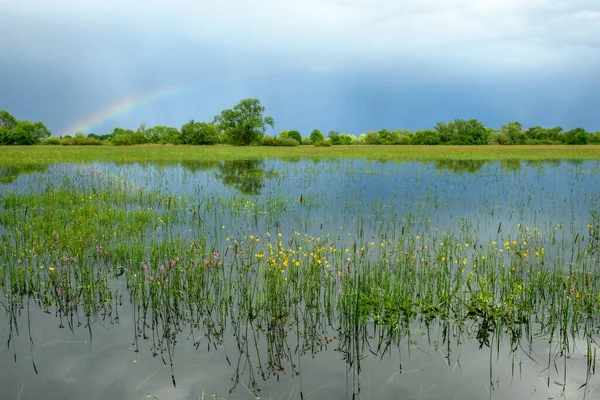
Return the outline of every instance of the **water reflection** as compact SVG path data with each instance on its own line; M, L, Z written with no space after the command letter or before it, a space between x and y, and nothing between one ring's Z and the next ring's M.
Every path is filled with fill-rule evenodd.
M186 161L182 162L182 166L187 170L194 172L215 171L215 177L221 181L223 185L231 187L240 193L250 195L260 195L265 186L265 179L271 179L277 176L277 172L273 170L265 171L265 160L250 159L248 160L214 161Z
M473 336L482 330L479 322L431 320L426 324L400 324L396 327L387 328L367 323L331 327L330 315L317 316L307 308L302 314L274 315L265 320L242 314L227 322L227 329L214 329L218 322L218 309L213 316L197 315L192 320L170 319L174 314L159 312L152 316L99 321L92 326L93 337L85 325L68 333L57 329L52 316L32 309L32 342L37 345L30 354L27 335L14 344L15 338L9 343L18 355L18 362L8 361L12 356L6 346L0 350L3 391L11 393L19 391L24 375L31 371L31 354L38 364L39 375L28 375L24 398L36 398L51 387L54 393L43 398L100 400L109 394L115 399L150 397L179 399L200 398L199 393L218 394L220 398L246 398L250 393L253 397L322 398L326 395L341 399L398 398L398 392L409 398L464 398L473 399L490 398L508 400L527 392L530 399L564 396L583 398L594 395L597 389L590 387L593 377L586 369L586 338L568 337L568 343L548 340L550 327L527 322L514 342L503 332L489 332L484 347ZM19 320L23 332L27 331L25 315L30 311L25 309ZM136 332L134 346L129 346L132 327ZM121 312L131 315L132 309L123 308Z
M447 170L454 173L474 173L478 171L487 163L490 161L478 160L439 160L434 162L435 165L438 170Z
M132 164L54 165L43 174L27 175L1 188L0 301L6 313L0 317L0 338L9 338L10 347L0 350L0 385L15 394L26 375L29 397L43 396L45 387L52 387L58 398L68 398L72 383L95 390L78 398L201 398L202 392L241 397L371 398L436 397L518 399L524 392L538 398L573 393L579 398L595 390L589 383L596 360L586 359L597 348L598 244L600 240L598 214L588 211L600 205L598 162L572 163L489 162L381 163L361 160L313 161L247 160L172 164ZM41 374L30 379L33 361Z
M37 172L41 173L46 171L48 167L47 165L37 164L25 164L27 165L4 167L0 167L0 183L5 184L11 183L15 181L19 175L32 173Z
M236 160L234 161L223 161L217 165L217 170L216 177L222 181L224 185L232 187L241 193L251 195L260 195L265 185L265 179L271 178L277 175L274 171L265 172L265 162L261 160Z

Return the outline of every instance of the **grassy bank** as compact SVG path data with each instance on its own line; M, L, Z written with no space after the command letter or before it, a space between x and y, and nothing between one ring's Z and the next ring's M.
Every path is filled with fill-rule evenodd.
M600 159L600 146L463 146L343 146L321 147L308 146L290 147L255 147L141 145L125 147L105 146L13 146L0 148L0 166L12 166L42 164L61 162L113 161L122 162L163 161L208 160L228 160L258 158L275 158L286 159L309 158L359 158L390 161L401 160L500 160L512 159L533 160L553 160L564 159L575 160Z

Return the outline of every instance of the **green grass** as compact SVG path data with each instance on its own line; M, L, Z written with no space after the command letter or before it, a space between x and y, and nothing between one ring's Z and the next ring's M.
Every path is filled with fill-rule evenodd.
M392 328L419 318L452 320L477 319L509 332L531 317L565 332L580 332L583 320L599 318L600 280L595 270L596 256L580 244L561 244L548 255L544 246L551 249L556 229L549 225L542 230L518 226L485 246L476 246L477 233L461 226L444 233L432 226L418 228L408 223L402 227L403 235L389 237L381 231L375 239L352 238L350 243L325 236L314 238L295 231L279 233L274 225L265 232L248 233L246 216L238 215L230 199L224 197L208 203L200 197L181 197L153 191L131 191L128 186L110 181L88 189L77 187L77 181L66 180L58 187L36 194L10 194L1 199L4 210L0 216L5 233L0 244L0 287L7 309L19 306L29 297L43 307L57 307L59 314L72 316L73 310L83 306L87 317L116 300L117 294L112 288L116 281L126 280L130 296L141 308L140 313L167 313L169 321L192 320L191 310L225 323L224 317L236 317L266 325L277 319L287 320L297 313L305 314L307 307L339 322L348 332L357 324L371 323ZM203 214L212 214L234 223L234 227L202 226ZM198 231L195 235L181 236L175 228L182 225ZM597 222L590 225L590 232L595 232ZM314 326L324 323L317 317ZM200 226L193 225L199 215ZM585 230L576 236L588 236ZM287 199L290 206L296 199Z
M342 146L320 147L309 146L287 147L253 147L211 146L184 146L140 145L138 146L64 146L5 146L0 148L1 155L0 166L4 167L55 163L56 162L88 162L93 161L138 162L148 161L161 162L174 162L190 160L229 160L259 158L277 158L285 160L303 158L322 158L326 159L357 158L392 161L415 160L502 160L511 159L534 160L575 160L600 159L600 146L565 146L561 145L551 146L497 146Z

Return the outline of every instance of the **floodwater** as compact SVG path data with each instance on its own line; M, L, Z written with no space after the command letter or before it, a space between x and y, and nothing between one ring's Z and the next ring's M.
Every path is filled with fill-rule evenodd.
M72 324L33 304L25 305L10 325L10 313L0 313L0 340L7 345L0 348L0 399L133 399L272 398L335 399L376 398L431 399L600 398L599 382L588 362L588 351L599 337L573 337L563 353L559 344L534 324L517 346L501 338L483 344L476 339L475 328L433 321L429 326L416 321L397 341L385 342L373 325L347 342L330 325L312 349L290 328L275 351L264 338L241 342L227 327L219 340L189 326L178 331L169 355L155 350L153 337L142 334L124 284L115 283L122 299L106 315L96 315L88 326L84 317ZM554 234L546 240L560 244L546 246L556 262L563 262L559 249L567 248L590 223L590 210L600 210L600 162L457 161L388 163L359 160L297 160L249 160L171 164L116 164L112 163L64 164L18 170L0 170L0 197L15 193L41 193L66 181L89 190L116 185L133 193L153 191L184 199L193 213L183 212L174 228L182 239L195 234L200 220L208 238L218 245L225 244L224 228L233 236L248 232L294 233L325 237L344 247L353 242L381 238L396 240L409 226L412 233L454 230L478 243L488 243L514 231L518 224ZM281 365L280 370L269 369L266 362L274 357ZM153 238L159 241L164 233L156 231ZM247 327L251 338L256 326ZM8 235L0 225L0 235Z

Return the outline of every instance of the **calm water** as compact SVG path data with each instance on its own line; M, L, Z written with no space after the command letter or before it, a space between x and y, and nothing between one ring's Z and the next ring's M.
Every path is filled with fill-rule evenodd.
M153 338L141 334L124 283L115 283L123 299L109 314L97 317L91 327L92 337L84 320L70 329L67 323L33 305L24 308L17 319L20 334L0 350L0 397L28 399L162 399L232 398L304 398L424 398L445 399L584 398L599 398L598 378L588 376L585 338L571 338L569 357L555 356L557 344L537 330L524 335L535 339L515 347L505 340L481 345L467 326L463 329L437 322L428 327L418 322L395 343L381 343L375 330L362 332L352 343L345 343L330 326L312 349L290 329L275 355L285 369L262 379L260 372L274 352L265 339L249 340L242 349L230 329L218 340L186 326L177 335L171 358L153 352ZM7 169L0 171L0 197L16 193L42 193L67 181L92 191L115 185L132 193L153 192L175 196L183 202L173 232L158 230L141 235L139 240L158 240L175 235L183 240L198 234L199 225L214 245L225 246L228 239L250 233L280 233L327 237L341 247L381 238L396 240L409 228L412 235L454 231L477 245L506 239L521 225L553 234L543 239L554 260L564 262L559 250L570 246L578 232L586 231L592 209L600 209L600 162L480 162L382 163L359 160L290 162L269 160L207 163L197 162L171 165L94 163L56 165L22 171ZM7 343L10 335L8 314L0 315L0 339ZM259 391L248 387L254 373ZM154 208L162 211L166 206L158 200Z

